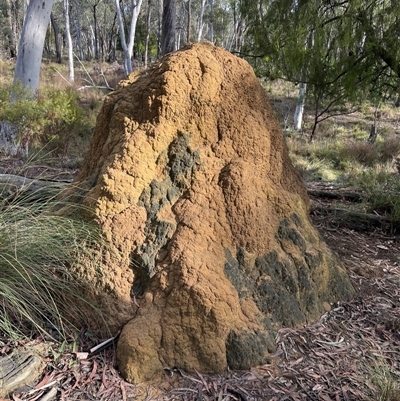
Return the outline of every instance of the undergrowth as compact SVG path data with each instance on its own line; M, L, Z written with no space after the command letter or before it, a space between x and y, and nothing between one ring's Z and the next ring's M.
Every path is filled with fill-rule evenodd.
M290 150L291 158L293 163L306 181L317 181L340 185L353 187L363 191L364 195L364 210L371 212L376 212L390 216L395 221L400 221L400 136L391 135L384 138L380 138L376 143L372 144L364 140L329 138L317 139L313 144L302 138L286 138Z
M67 338L72 331L86 327L95 320L99 321L102 317L91 294L90 283L83 282L74 272L79 270L82 264L89 260L98 265L98 269L101 270L101 260L95 250L102 242L99 230L93 225L68 217L58 216L53 210L62 206L54 197L44 202L40 198L40 194L35 193L28 195L21 193L10 199L5 199L3 194L0 204L0 331L7 336L16 339L41 334L58 340Z
M0 87L0 121L6 121L16 127L18 134L18 142L28 145L30 149L39 149L44 146L52 150L58 155L66 155L72 142L83 137L89 138L94 122L87 118L85 112L80 106L77 92L71 88L47 88L40 91L37 97L33 98L20 86L13 85Z

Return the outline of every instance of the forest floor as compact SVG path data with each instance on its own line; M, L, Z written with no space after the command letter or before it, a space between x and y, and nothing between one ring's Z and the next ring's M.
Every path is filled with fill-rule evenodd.
M115 363L115 350L113 346L96 354L80 359L78 351L87 351L95 344L82 334L74 351L65 351L57 344L50 344L52 351L48 354L46 371L39 384L28 391L12 395L13 400L47 401L52 400L155 400L232 401L335 400L400 400L398 385L400 370L400 237L392 233L389 227L348 227L344 218L322 212L348 202L342 199L335 200L313 196L310 216L314 224L330 247L335 251L346 268L356 289L356 295L352 301L337 303L317 321L301 329L284 328L279 331L276 340L277 350L268 364L245 371L230 371L220 375L190 374L177 369L165 371L165 375L155 382L136 386L127 383L120 378ZM17 344L5 338L0 340L0 356L5 355L18 346L33 346L45 340L37 339L27 344ZM309 189L337 192L337 188L319 183L308 183ZM26 171L26 175L49 173L45 166L36 166ZM54 178L70 178L68 170L56 169L51 173ZM0 170L11 172L15 166L5 161L0 164Z

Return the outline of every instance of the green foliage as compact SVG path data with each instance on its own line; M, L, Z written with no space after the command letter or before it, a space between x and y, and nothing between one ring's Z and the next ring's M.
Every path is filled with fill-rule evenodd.
M255 54L254 58L248 57L260 75L272 78L282 77L293 82L307 82L307 96L314 110L316 121L329 115L343 113L342 106L348 104L360 108L364 100L377 103L385 99L397 97L400 80L400 50L394 34L399 28L400 2L372 0L368 2L358 0L334 2L323 2L312 0L294 2L290 0L257 0L243 2L242 12L246 17L248 25L247 45L246 54Z
M33 98L23 87L14 85L0 88L0 121L6 121L17 126L20 141L34 147L42 147L50 143L53 144L49 147L61 152L65 152L65 148L73 136L85 134L90 132L92 125L85 115L83 109L79 106L77 93L71 88L57 89L47 88L40 92L37 97Z
M84 267L86 262L96 263L101 272L101 261L94 249L102 243L100 234L97 228L90 224L70 218L59 216L50 211L61 205L54 198L46 202L35 202L32 196L27 197L21 194L11 201L0 200L0 332L14 338L31 336L33 334L45 334L58 339L65 338L76 325L80 328L102 317L92 299L90 283L83 282L78 276L78 271Z

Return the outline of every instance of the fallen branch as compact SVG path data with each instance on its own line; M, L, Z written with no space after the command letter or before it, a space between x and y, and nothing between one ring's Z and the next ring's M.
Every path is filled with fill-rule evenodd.
M330 221L338 226L342 226L359 231L367 231L374 227L379 227L387 229L391 231L400 226L400 221L394 220L389 216L384 216L376 214L352 211L344 208L324 206L313 206L310 213L318 214L324 216L329 216Z
M360 192L355 191L333 190L315 189L309 188L307 191L309 195L320 198L335 199L339 199L351 201L356 202L362 202L364 194Z
M11 199L16 196L22 196L31 199L48 199L57 195L68 184L67 182L46 180L34 179L16 175L4 174L0 174L0 199Z

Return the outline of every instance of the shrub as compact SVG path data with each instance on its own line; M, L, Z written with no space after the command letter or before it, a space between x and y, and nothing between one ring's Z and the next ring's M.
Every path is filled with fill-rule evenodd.
M16 125L19 135L18 140L23 143L28 143L30 147L41 147L51 143L50 149L56 150L56 153L66 153L69 143L73 140L75 136L85 135L92 130L93 123L88 120L82 108L79 106L77 93L72 88L58 89L46 89L41 92L34 98L20 86L7 86L0 89L0 121L6 121L12 124Z

